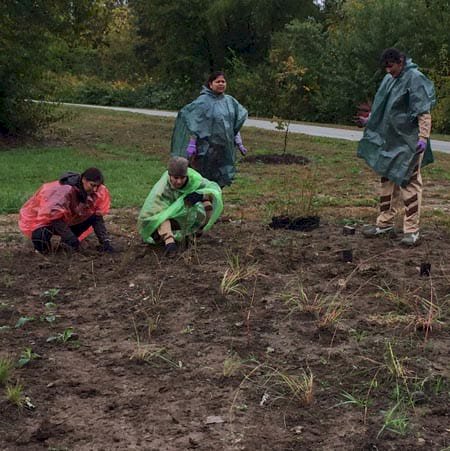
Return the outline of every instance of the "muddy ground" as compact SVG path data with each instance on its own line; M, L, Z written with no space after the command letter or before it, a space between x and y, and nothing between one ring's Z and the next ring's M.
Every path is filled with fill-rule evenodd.
M26 400L19 409L7 400L2 386L0 394L0 450L123 450L127 449L170 450L442 450L450 446L449 395L449 360L450 238L444 230L424 229L422 245L409 250L399 247L400 236L369 240L362 238L360 225L356 225L356 235L343 236L341 224L329 223L323 217L319 228L311 231L274 230L259 222L223 221L173 260L164 259L161 249L142 245L134 234L136 211L115 211L107 221L122 252L112 255L98 255L92 238L87 239L82 253L71 256L59 251L47 258L36 254L17 231L14 215L0 217L0 355L17 361L26 347L41 356L14 370L8 383L23 385ZM224 275L230 275L230 260L240 272L236 285L225 286ZM342 250L353 249L353 262L342 262ZM431 263L431 276L420 275L420 263ZM64 342L62 333L70 328L75 334ZM21 326L19 318L33 318Z

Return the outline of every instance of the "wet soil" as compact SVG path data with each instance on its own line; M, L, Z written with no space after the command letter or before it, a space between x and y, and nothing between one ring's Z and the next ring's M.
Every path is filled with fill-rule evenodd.
M327 222L322 216L320 226L308 232L270 228L266 223L235 221L221 222L172 260L163 258L163 249L141 244L135 233L136 211L116 211L107 219L120 253L100 256L95 250L95 239L88 238L79 254L67 255L60 251L45 258L33 252L29 243L17 233L15 216L0 216L0 356L18 360L25 347L41 356L13 372L9 383L21 382L29 405L18 408L10 404L0 386L0 450L121 450L134 449L157 450L442 450L450 445L449 414L449 334L450 242L448 234L438 229L423 230L423 244L412 249L399 247L401 237L363 238L358 225L354 235L343 235L343 226ZM312 375L313 379L309 393L285 382ZM232 266L242 276L236 285L228 282ZM64 342L59 334L71 327L77 336ZM353 262L343 262L342 250L352 249ZM387 422L386 412L398 405L392 416L398 423ZM345 393L350 393L364 404L346 402ZM429 275L419 275L423 262L430 264ZM21 326L16 324L22 317L33 318Z
M281 164L292 165L290 164L306 165L310 163L310 160L304 156L291 154L266 154L262 155L249 155L242 159L241 163L246 163L250 164L252 163L275 164Z

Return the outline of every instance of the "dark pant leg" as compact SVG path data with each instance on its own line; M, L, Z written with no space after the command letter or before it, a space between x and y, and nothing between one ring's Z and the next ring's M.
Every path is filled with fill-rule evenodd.
M48 253L51 249L51 239L53 235L52 229L48 227L42 227L33 231L31 238L35 249L41 253Z
M74 225L70 226L71 231L78 237L90 227L95 225L94 224L96 219L96 217L94 214L87 219L81 223Z

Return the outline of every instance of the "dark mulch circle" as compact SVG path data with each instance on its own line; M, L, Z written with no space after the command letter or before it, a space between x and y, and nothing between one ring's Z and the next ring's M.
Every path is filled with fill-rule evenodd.
M275 164L284 164L289 165L293 164L306 165L310 163L309 159L303 156L290 154L266 154L264 155L250 155L245 157L242 161L242 163L252 163Z
M272 221L268 226L274 229L284 229L304 231L309 231L319 227L320 223L320 216L312 216L292 218L282 215L284 216L276 216L272 217Z

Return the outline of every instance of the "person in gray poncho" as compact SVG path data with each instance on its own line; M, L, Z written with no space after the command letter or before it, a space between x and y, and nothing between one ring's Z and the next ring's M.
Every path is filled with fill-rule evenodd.
M243 155L248 151L244 146L239 132L247 117L247 110L233 97L225 93L227 83L223 72L214 72L208 79L198 98L181 109L177 117L171 141L171 155L188 158L191 167L198 171L202 176L217 183L221 188L231 184L235 176L236 146Z
M404 236L400 244L414 246L419 241L419 223L422 193L421 167L434 161L430 144L431 120L430 112L435 103L435 93L433 83L417 69L417 65L394 47L382 51L381 62L386 74L377 92L369 115L360 112L357 121L360 126L365 126L363 137L359 143L357 155L365 160L370 167L381 176L380 212L375 225L366 227L362 232L367 238L385 234L393 230L394 218L397 212L396 205L400 198L405 208L403 223Z

